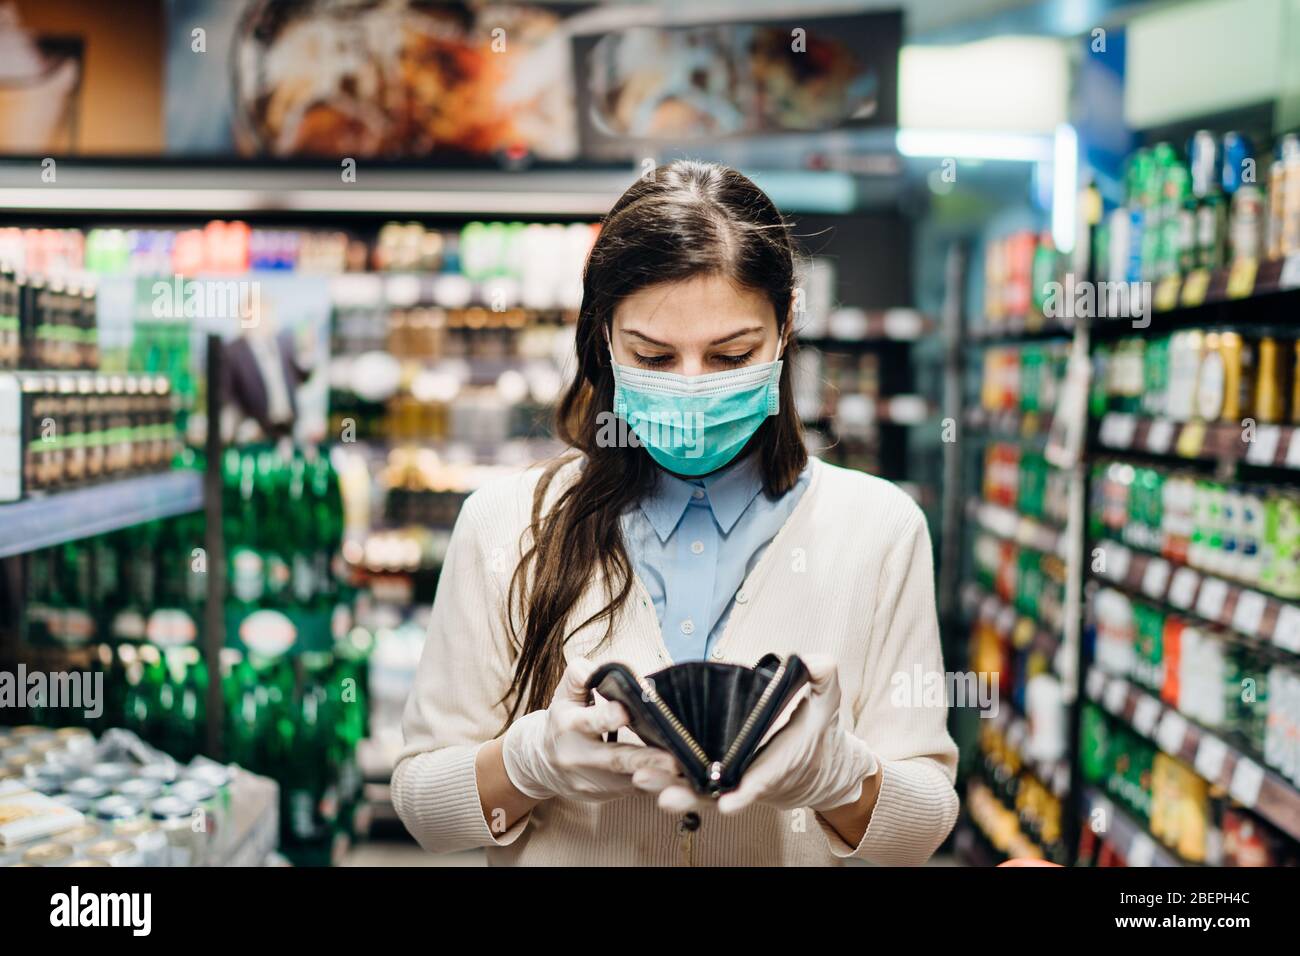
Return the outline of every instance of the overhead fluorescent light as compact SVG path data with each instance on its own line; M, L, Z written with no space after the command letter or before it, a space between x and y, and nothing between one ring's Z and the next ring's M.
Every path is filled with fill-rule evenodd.
M910 157L947 158L975 160L1033 162L1050 161L1054 155L1053 137L1044 135L988 131L903 128L896 133L896 143L899 154Z
M1061 124L1057 129L1054 141L1052 168L1052 236L1056 249L1062 253L1070 253L1074 248L1076 237L1078 194L1078 139L1076 131L1070 124Z

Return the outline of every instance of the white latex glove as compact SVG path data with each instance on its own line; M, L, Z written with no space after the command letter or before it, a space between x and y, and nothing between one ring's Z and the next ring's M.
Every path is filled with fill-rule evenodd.
M605 742L600 735L617 730L628 723L628 714L618 702L602 700L588 706L586 681L596 666L586 659L577 658L566 667L551 703L545 711L535 711L516 720L504 734L502 752L504 766L512 784L523 794L538 801L556 797L604 802L635 791L630 776L639 769L669 772L676 766L670 754L641 745Z
M669 774L654 766L635 771L632 781L641 789L657 793L661 809L677 813L716 807L722 814L737 814L755 802L786 810L805 807L821 812L855 801L861 796L863 781L878 771L878 762L865 743L845 730L839 722L841 694L836 666L831 658L818 655L803 659L810 676L810 694L797 708L789 723L771 738L743 775L739 787L714 801L698 795L679 771Z

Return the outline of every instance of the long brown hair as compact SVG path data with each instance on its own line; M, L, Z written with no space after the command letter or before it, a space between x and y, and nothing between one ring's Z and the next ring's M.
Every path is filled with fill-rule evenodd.
M616 614L630 595L633 576L619 517L652 489L658 468L643 448L598 441L603 421L613 407L614 382L606 343L617 304L629 295L655 284L716 275L763 294L773 307L780 336L789 340L794 282L794 247L788 226L770 199L746 177L726 166L681 160L658 168L632 185L612 207L590 252L584 272L582 302L576 326L577 375L557 406L556 434L575 451L546 465L535 491L527 543L510 583L508 625L517 656L512 683L502 702L509 702L508 724L520 713L547 707L565 667L563 645L574 632L604 619L608 640ZM782 365L779 412L763 422L742 454L758 454L765 493L775 498L793 487L808 458L792 396L790 361ZM568 613L596 576L604 581L608 602L588 619L571 626ZM549 510L543 506L559 470L579 458L576 478L559 491ZM794 341L788 341L784 357L793 355Z

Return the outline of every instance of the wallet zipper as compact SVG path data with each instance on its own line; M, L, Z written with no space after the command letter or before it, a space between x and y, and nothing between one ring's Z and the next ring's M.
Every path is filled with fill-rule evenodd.
M705 768L709 768L710 762L707 755L703 749L694 739L681 722L662 701L649 681L643 687L644 696L651 702L679 736L682 741Z
M752 710L717 768L719 778L727 768L747 739L752 733L760 715L775 692L786 669L786 663L782 661Z
M721 761L710 761L707 754L686 729L682 723L662 701L650 681L643 685L644 696L651 702L679 736L682 741L707 771L711 782L717 783L754 729L761 713L775 692L786 669L786 663L782 661L742 726L736 737Z

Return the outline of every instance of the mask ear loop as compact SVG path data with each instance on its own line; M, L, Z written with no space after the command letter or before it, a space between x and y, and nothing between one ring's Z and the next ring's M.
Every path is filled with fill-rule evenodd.
M779 337L777 353L773 360L773 375L768 385L768 416L779 414L780 406L780 386L781 372L783 368L782 359L787 342L787 338L784 334Z

